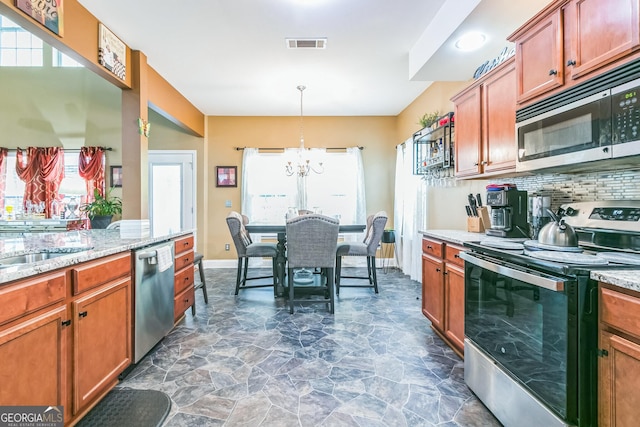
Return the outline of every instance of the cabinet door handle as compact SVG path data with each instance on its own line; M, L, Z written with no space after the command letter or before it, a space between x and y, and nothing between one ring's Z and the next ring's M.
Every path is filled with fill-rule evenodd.
M448 275L448 272L444 272L443 275Z
M440 272L442 270L440 268L436 268L436 272Z
M429 245L427 245L427 249L433 249L433 247Z
M576 65L576 61L572 59L569 59L567 62L567 66L574 66Z
M479 166L479 164L480 163L476 162L475 161L474 166Z
M459 254L455 254L454 257L455 258L460 258Z
M550 69L552 70L549 70L549 74L550 76L555 75L559 74L558 73L558 71L554 69Z
M190 278L189 277L185 277L184 279L185 283L187 280L188 282Z
M80 312L79 315L80 318L86 317L88 314L88 312L86 311L82 311L84 312Z
M488 161L482 161L481 164L483 165L487 165L488 163Z
M65 326L70 326L71 324L71 320L69 319L70 320L63 321L62 320L61 325L67 327Z

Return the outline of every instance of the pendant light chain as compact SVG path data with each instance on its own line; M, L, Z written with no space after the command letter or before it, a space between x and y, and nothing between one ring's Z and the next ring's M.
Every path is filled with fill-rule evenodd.
M297 86L297 88L300 92L300 148L304 148L303 124L303 91L307 88L303 85L301 85Z

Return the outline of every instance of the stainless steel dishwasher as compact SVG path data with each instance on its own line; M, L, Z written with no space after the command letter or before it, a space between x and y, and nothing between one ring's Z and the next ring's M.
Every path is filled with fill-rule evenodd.
M138 363L173 327L174 295L174 285L173 242L164 242L139 249L134 252L135 266L135 291L134 346L134 363Z

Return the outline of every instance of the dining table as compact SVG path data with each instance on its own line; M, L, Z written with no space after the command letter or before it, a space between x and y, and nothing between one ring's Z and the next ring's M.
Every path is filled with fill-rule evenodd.
M262 234L277 234L277 253L276 257L277 281L276 295L283 296L285 287L284 284L286 268L286 223L276 224L253 224L249 223L244 226L249 233ZM362 233L366 228L366 224L339 224L339 234L352 233Z

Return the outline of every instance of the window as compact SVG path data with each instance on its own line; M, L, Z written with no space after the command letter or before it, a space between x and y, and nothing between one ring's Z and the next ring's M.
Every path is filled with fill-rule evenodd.
M43 41L30 33L12 21L5 17L0 15L0 66L40 67L43 66Z
M289 207L319 210L325 215L339 218L342 224L364 224L366 220L364 188L364 176L359 148L350 148L345 152L325 153L323 157L324 172L320 174L311 173L305 178L285 175L285 165L290 156L286 153L261 153L256 149L245 149L243 164L242 195L242 213L248 215L252 223L268 223L275 224L284 222L286 213Z
M52 47L52 67L83 67L83 65L79 63L70 57L63 53Z
M5 194L5 206L13 206L13 210L17 216L22 212L23 200L25 185L23 181L19 178L15 170L16 159L16 155L15 151L9 151L7 158L7 170ZM67 189L65 195L66 197L75 196L80 200L84 201L86 194L85 180L80 177L78 172L79 156L77 152L64 153L65 169L65 185Z

